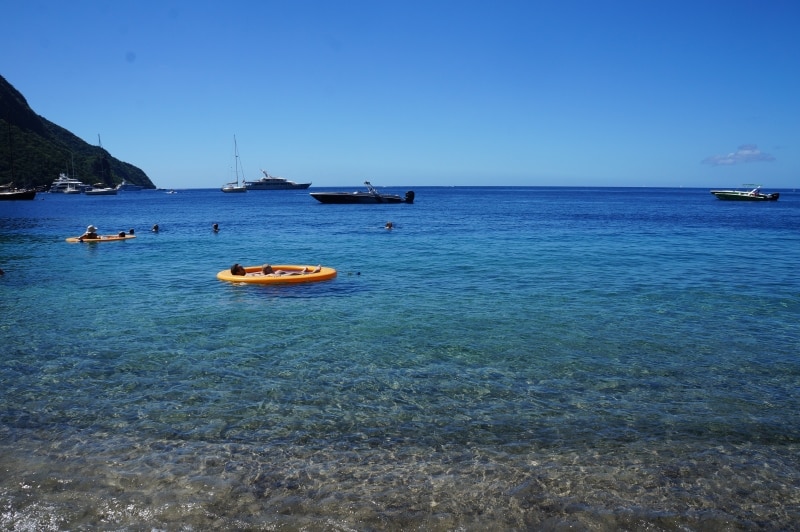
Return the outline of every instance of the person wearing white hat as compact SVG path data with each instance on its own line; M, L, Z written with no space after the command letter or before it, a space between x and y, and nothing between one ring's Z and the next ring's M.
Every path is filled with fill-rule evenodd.
M86 230L86 232L79 238L84 239L98 239L99 237L97 233L97 228L93 225L89 225Z

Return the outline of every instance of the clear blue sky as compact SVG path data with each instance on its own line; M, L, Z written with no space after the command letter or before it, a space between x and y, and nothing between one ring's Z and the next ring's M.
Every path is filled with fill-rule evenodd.
M800 187L800 1L508 0L169 1L6 1L0 38L0 73L25 96L34 111L91 143L99 142L114 156L142 168L157 186L168 188L218 187L230 179L235 134L246 179L257 179L260 170L320 186L358 187L365 179L386 186L460 185L669 186L728 187L756 181L768 188Z

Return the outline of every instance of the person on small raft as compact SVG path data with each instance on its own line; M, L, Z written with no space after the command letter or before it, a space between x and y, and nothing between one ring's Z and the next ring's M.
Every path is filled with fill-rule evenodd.
M87 228L85 233L78 238L81 239L99 239L100 237L97 233L97 228L93 225L89 225Z
M236 263L230 269L232 275L247 276L269 276L273 277L284 276L301 275L309 273L317 273L321 271L321 264L312 270L306 267L301 270L296 271L280 270L274 270L270 264L264 264L260 272L247 273L244 267Z

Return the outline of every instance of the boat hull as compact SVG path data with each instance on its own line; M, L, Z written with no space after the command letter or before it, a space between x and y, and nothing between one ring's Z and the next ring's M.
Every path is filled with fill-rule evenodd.
M11 191L0 191L0 201L25 200L34 200L36 193L36 189L29 189L31 190Z
M332 192L328 193L320 192L316 193L309 193L313 198L322 203L335 204L368 204L391 203L403 203L407 201L403 198L396 195L376 195L360 192L347 193L349 192Z
M367 192L360 191L352 192L315 192L310 194L313 198L322 203L335 204L372 204L395 203L408 203L410 204L414 202L415 194L412 190L407 191L404 197L394 194L381 194L369 181L365 181Z
M762 194L764 193L754 194L741 191L719 190L715 190L710 193L720 200L731 201L747 201L751 202L776 201L779 199L780 194L778 193Z

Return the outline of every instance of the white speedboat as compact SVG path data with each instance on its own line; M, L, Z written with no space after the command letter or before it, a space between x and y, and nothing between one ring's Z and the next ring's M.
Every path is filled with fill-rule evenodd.
M140 185L137 185L127 182L124 178L122 182L115 188L119 191L141 191L144 187Z
M256 181L244 181L243 184L249 190L283 190L306 189L310 187L311 183L297 183L281 177L270 175L267 171L262 169L261 171L265 176Z
M84 194L93 196L98 195L117 195L118 190L116 188L112 188L94 185L89 189L85 190Z

